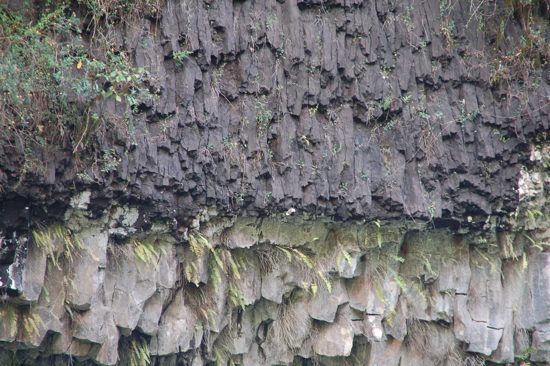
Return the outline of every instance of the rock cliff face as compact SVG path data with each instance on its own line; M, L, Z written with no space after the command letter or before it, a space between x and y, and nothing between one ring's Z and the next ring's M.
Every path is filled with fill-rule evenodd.
M550 228L546 206L549 158L547 140L549 92L548 2L424 1L196 1L136 1L142 11L115 18L107 9L125 2L105 1L93 12L95 2L80 1L69 6L82 33L85 55L73 68L74 75L84 74L83 62L121 57L149 93L146 99L120 98L121 86L104 74L99 79L105 97L88 101L85 122L73 132L71 148L48 149L22 142L20 133L3 135L0 150L0 320L0 364L29 365L103 364L169 366L219 364L258 365L480 365L491 363L550 362ZM65 86L71 104L84 106L76 88ZM13 0L8 7L16 13L19 4Z
M69 362L132 365L151 363L157 365L202 365L211 363L249 365L314 364L329 365L482 365L486 362L509 363L525 359L545 363L550 359L548 337L550 322L550 254L544 251L549 231L455 231L429 228L426 224L402 221L386 225L367 224L363 221L336 222L332 220L276 215L263 218L215 216L215 212L204 212L199 226L183 240L176 240L168 223L134 235L122 244L108 239L123 230L131 231L140 209L126 205L114 214L93 220L86 201L82 200L65 215L65 229L50 227L17 254L15 263L4 267L2 282L9 292L1 309L0 338L4 343L0 356L3 365L14 361L36 365L64 365ZM541 218L538 227L549 227Z

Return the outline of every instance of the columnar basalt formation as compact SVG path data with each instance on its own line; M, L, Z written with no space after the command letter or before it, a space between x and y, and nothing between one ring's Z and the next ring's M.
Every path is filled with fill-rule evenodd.
M15 357L24 364L65 364L70 355L91 364L131 364L146 352L155 365L202 365L211 362L250 365L308 364L313 361L325 365L357 364L380 365L457 365L482 364L486 361L510 364L522 357L547 363L550 289L550 257L542 250L550 236L547 230L458 232L447 229L432 229L426 224L403 221L386 224L368 224L363 221L336 222L331 219L306 219L283 214L262 218L226 218L204 211L200 227L187 233L185 240L174 240L169 223L133 236L122 244L108 241L109 233L130 229L134 223L117 216L90 219L91 211L77 207L64 218L67 231L61 234L58 228L45 229L40 235L48 236L53 246L48 248L30 244L16 256L25 259L2 268L11 295L1 308L0 340L6 342L0 354L5 365ZM139 208L127 206L121 211L128 213ZM549 227L539 218L540 227Z
M77 87L65 85L67 99L86 116L67 143L51 148L20 138L26 134L4 120L0 148L0 364L62 365L74 363L112 365L310 365L482 365L488 363L550 362L550 271L547 190L550 155L547 140L549 93L548 1L522 3L475 1L263 1L135 0L135 12L109 12L127 2L75 2L62 9L75 17L75 34L82 33L84 56L75 60L72 74L97 83L98 97L86 100ZM88 63L114 59L128 68L86 79ZM21 11L20 3L10 0L1 13ZM147 98L134 99L138 83L148 91ZM135 84L124 89L116 78L122 74Z

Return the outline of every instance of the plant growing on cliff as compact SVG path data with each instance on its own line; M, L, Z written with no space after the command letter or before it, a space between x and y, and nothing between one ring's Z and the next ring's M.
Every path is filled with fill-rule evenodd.
M74 258L76 251L80 250L83 246L82 240L79 236L74 234L71 230L61 225L53 225L43 229L38 229L32 230L31 235L34 242L38 247L45 251L52 264L59 268L60 268L59 263L61 256L70 260Z
M189 56L194 52L187 50L181 50L183 51L179 51L173 52L173 57L175 61L176 65L180 65L184 63L182 62L190 57Z
M247 268L246 264L242 257L234 253L230 249L223 247L214 247L201 233L189 234L189 241L190 247L193 253L200 257L208 253L210 254L209 266L210 270L210 277L215 291L217 291L222 280L222 276L227 276L228 280L228 299L235 307L238 306L244 308L245 304L244 296L240 287L239 282L242 278L241 271ZM198 267L193 263L186 263L184 270L187 280L198 285Z
M35 145L44 146L49 142L64 144L64 138L78 119L78 112L75 105L69 103L62 87L62 83L70 74L72 63L68 58L80 49L80 38L74 37L72 42L59 42L58 37L72 35L76 28L78 21L74 15L66 12L68 6L54 7L47 7L44 15L33 25L27 25L23 16L9 10L5 3L0 5L0 75L0 125L2 129L1 139L4 144L17 143L14 139L19 139L24 144L28 141Z
M311 277L311 284L322 282L325 286L329 293L332 291L332 283L329 278L327 274L323 271L319 263L315 261L311 255L306 255L304 252L297 248L289 247L284 247L277 245L276 248L280 250L283 254L284 253L289 263L292 263L293 259L298 263L305 266L308 269L303 272L309 272L306 277ZM304 281L308 286L305 287L310 287L309 283L310 281Z
M183 288L183 294L185 303L191 308L197 317L197 319L201 319L204 324L208 324L212 327L217 327L217 310L216 303L210 300L216 296L213 287L205 286L199 286L197 283L192 285L185 285Z
M132 339L129 344L129 354L130 366L148 366L151 362L148 344L147 340L144 337L140 336Z
M112 0L100 2L81 0L81 4L90 7L88 28L100 49L108 50L102 55L93 55L87 52L82 41L81 21L65 1L48 1L37 11L30 2L24 2L19 12L12 11L5 3L0 5L0 96L0 126L2 130L0 140L4 145L22 148L31 152L21 164L20 173L40 172L38 165L29 163L28 156L35 156L37 151L44 153L60 148L65 149L70 147L76 153L86 145L88 137L104 122L96 103L101 99L110 98L134 108L143 100L152 96L148 89L149 74L144 68L132 67L130 55L123 50L114 49L111 34L120 15L141 14L148 8L155 13L160 2L151 0L125 1Z
M264 135L265 131L270 120L271 120L272 114L271 110L268 109L268 101L266 95L261 96L254 99L255 104L256 117L258 124L258 134L260 137Z
M160 258L161 253L155 249L154 245L150 242L146 240L131 239L131 243L133 247L133 250L136 261L140 261L148 266L152 265L156 269L158 270L158 262ZM161 251L165 254L164 249L161 247Z
M443 0L440 4L440 33L442 36L447 49L454 45L454 41L455 21L451 18L451 14L454 9L454 5L451 0Z
M5 303L0 308L0 314L4 320L0 324L0 328L2 328L3 332L13 338L16 336L18 329L18 325L20 317L20 312L15 304Z
M241 363L236 363L235 357L232 353L229 345L232 343L230 331L230 326L226 326L222 331L216 339L212 345L211 350L212 355L214 358L216 366L235 366Z
M40 327L45 327L45 325L42 319L39 314L35 313L30 314L30 313L22 317L23 328L24 328L27 333L27 334L36 336L40 334Z
M470 113L467 112L466 108L466 104L465 100L460 101L461 107L461 114L459 119L458 121L462 126L465 122L472 121L478 116L482 113L485 108L483 105L479 106L476 110Z
M283 302L279 307L279 311L277 319L271 324L270 332L272 332L274 337L278 344L285 346L289 349L294 349L299 348L305 338L306 338L310 335L312 327L312 321L309 316L305 316L296 309L296 303L294 303L292 297L290 297L283 300Z

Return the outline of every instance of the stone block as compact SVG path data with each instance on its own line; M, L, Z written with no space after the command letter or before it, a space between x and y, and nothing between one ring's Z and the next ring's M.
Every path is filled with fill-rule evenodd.
M328 324L324 324L320 327L319 332L314 341L313 346L314 352L320 355L330 357L341 356L349 356L353 347L354 331L351 325L351 321L343 309L342 309L334 322ZM345 305L341 307L343 308L348 305Z
M150 346L150 351L152 355L168 355L180 352L185 352L200 345L201 339L196 339L198 334L197 319L192 309L186 306L183 301L183 296L180 294L176 294L175 298L164 312L161 317L157 334L152 338Z
M311 318L327 322L333 322L339 306L347 302L348 300L347 292L341 279L338 279L332 282L332 291L329 293L323 283L318 286L318 293L311 298L308 303L308 311Z

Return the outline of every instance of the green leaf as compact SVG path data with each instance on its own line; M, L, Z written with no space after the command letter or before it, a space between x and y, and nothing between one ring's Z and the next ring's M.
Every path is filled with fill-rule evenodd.
M324 282L327 289L330 294L332 290L332 285L331 283L325 275L321 270L319 270L317 271L319 275Z
M311 269L313 268L313 265L308 257L299 250L295 248L290 248L291 250L295 252L302 261Z
M42 287L45 298L48 303L50 302L49 292L46 287L47 286L44 286Z
M353 265L353 260L351 256L346 250L342 249L341 251L342 253L351 268Z
M292 262L292 256L289 250L287 250L287 249L277 245L276 247L279 249L284 253L285 253L289 262Z

